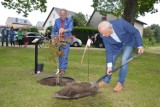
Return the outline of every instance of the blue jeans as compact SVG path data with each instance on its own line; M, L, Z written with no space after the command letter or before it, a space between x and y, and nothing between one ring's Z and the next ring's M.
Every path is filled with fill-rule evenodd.
M8 46L8 35L2 35L2 45L3 47L5 40L6 42L6 46Z
M59 69L65 71L66 71L68 63L68 55L70 47L70 44L67 43L66 46L60 47L60 50L64 52L64 56L61 56L58 58L59 62Z
M122 54L121 64L122 64L128 60L131 56L133 49L134 48L130 46L126 46L122 49L123 55ZM120 68L120 71L118 77L118 82L119 82L123 85L127 75L128 71L128 64L126 64ZM109 84L111 79L112 75L106 77L102 80L105 82ZM112 69L113 69L116 61L120 53L119 54L113 55L113 65Z

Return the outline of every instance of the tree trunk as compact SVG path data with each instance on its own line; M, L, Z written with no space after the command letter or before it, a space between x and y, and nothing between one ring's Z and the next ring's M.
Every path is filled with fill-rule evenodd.
M124 11L123 18L133 25L134 25L135 18L136 14L137 0L125 0L124 3Z

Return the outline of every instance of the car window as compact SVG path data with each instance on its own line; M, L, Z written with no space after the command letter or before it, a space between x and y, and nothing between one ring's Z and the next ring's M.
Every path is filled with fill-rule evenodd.
M37 36L34 34L28 34L28 36Z
M37 33L36 36L41 36L41 35Z
M42 36L38 33L28 33L27 36Z

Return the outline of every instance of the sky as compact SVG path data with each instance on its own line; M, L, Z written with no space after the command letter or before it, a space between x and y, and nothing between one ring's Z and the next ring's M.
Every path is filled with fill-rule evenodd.
M71 11L76 12L81 12L86 15L87 13L90 17L93 12L95 10L91 7L92 3L93 0L47 0L47 11L44 13L39 12L41 11L35 11L31 12L27 18L23 17L23 14L19 14L14 10L10 10L6 8L4 8L0 3L0 25L5 25L5 23L7 19L7 17L11 17L27 19L35 26L36 25L38 21L40 21L44 22L48 16L50 12L53 7L64 8ZM159 11L159 12L153 14L147 13L145 16L141 16L137 19L144 22L148 24L145 26L149 26L153 24L158 24L160 25L160 4L156 4L155 6ZM1 3L2 0L0 0Z

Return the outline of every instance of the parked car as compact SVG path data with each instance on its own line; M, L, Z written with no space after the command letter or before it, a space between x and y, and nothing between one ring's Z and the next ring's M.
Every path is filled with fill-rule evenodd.
M74 47L81 47L82 45L82 41L74 36L72 36L72 40L73 38L71 45L69 46ZM53 39L58 36L52 36L52 40Z
M71 45L73 47L78 47L82 46L82 41L79 39L75 37L74 37L72 42Z
M2 40L2 29L3 29L5 28L0 26L0 43Z
M92 41L93 41L93 45L99 48L104 48L104 44L102 38L100 37L100 33L96 33L95 35L91 37Z
M2 34L0 32L0 43L2 40Z
M32 44L32 41L37 38L39 38L39 39L44 37L40 34L36 32L27 32L26 38L27 37L28 37L29 43L30 44Z

